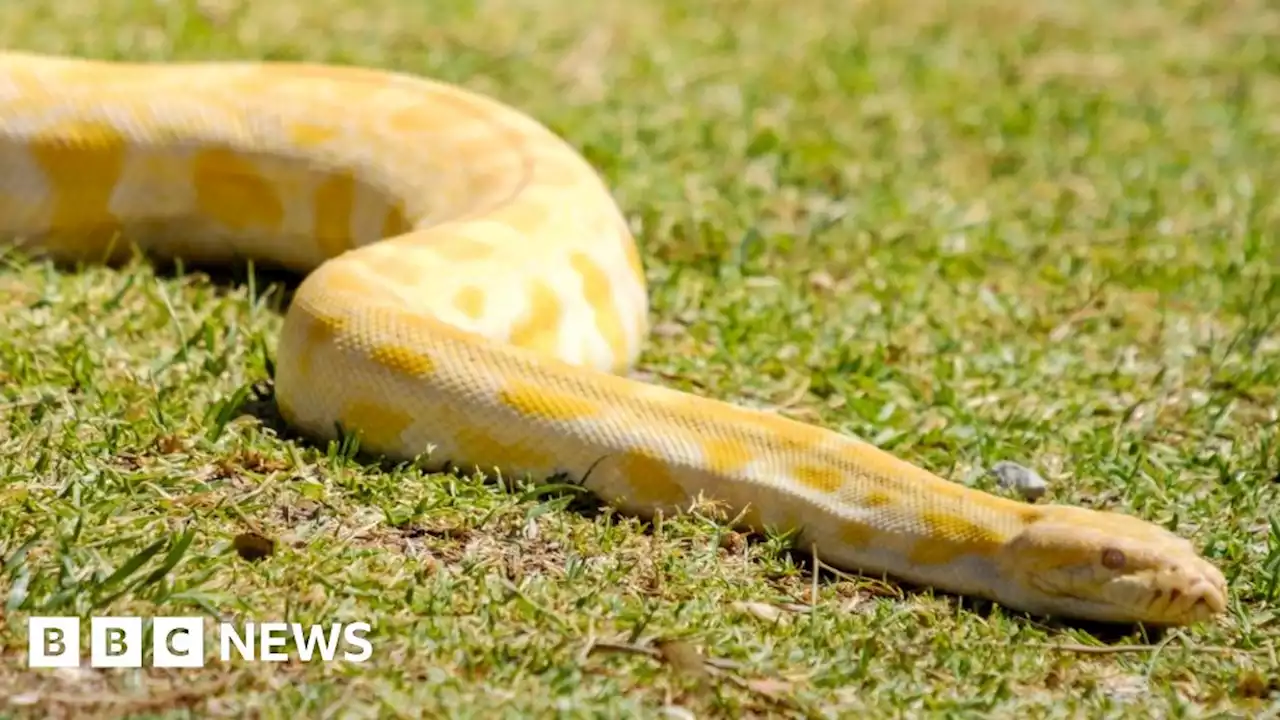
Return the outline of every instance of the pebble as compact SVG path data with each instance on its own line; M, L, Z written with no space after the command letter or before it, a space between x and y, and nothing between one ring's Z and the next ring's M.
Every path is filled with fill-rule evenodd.
M1026 500L1034 502L1045 494L1048 487L1047 483L1036 471L1013 462L1002 461L995 464L991 470L1001 486L1015 491Z

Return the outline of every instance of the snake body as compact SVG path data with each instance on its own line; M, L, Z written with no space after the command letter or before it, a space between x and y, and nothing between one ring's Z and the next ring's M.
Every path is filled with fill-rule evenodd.
M570 145L530 117L487 97L428 79L369 69L296 63L133 64L0 52L0 232L31 254L96 262L124 256L124 240L152 255L215 263L251 258L305 273L286 315L276 350L275 394L282 418L297 431L321 441L356 432L363 448L390 458L536 477L568 477L622 511L646 518L713 501L741 528L789 530L827 564L990 600L1030 613L1110 621L1182 624L1208 619L1226 607L1225 578L1182 537L1134 517L1070 506L1026 504L954 484L843 433L625 377L643 345L649 311L643 267L628 225L600 176Z

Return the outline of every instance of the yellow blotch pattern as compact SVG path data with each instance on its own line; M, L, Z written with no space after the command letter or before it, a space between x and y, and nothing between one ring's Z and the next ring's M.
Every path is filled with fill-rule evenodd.
M931 537L916 544L909 556L909 561L916 564L927 565L945 564L961 556L973 554L990 555L998 551L1002 543L1001 537L993 531L956 515L939 512L925 512L921 517Z
M343 407L340 416L340 421L345 431L360 435L361 446L374 451L386 451L399 445L402 433L413 423L413 418L409 413L372 402L352 400Z
M841 523L839 530L841 541L854 548L864 548L870 546L877 535L877 531L867 524L853 520L846 520Z
M217 148L200 151L193 159L193 181L199 210L232 230L277 230L285 216L283 202L271 184L250 161L227 149Z
M486 219L503 223L518 231L526 232L545 223L548 218L548 210L542 203L527 201L506 203L494 212L487 215Z
M411 287L421 284L425 278L422 266L412 262L407 262L405 257L388 254L379 254L365 257L362 262L369 272L380 281L390 281L405 287Z
M893 501L893 497L886 492L873 490L868 492L862 500L862 505L867 508L875 508L890 505Z
M369 356L376 362L396 374L403 374L416 377L423 377L431 374L435 369L435 362L424 350L414 349L393 343L379 343L372 346Z
M411 132L439 131L455 119L451 114L441 112L437 109L424 105L416 105L392 111L387 115L386 121L389 128L396 131Z
M754 454L747 445L736 439L712 438L700 440L700 445L706 462L713 471L726 474L740 470L754 459Z
M350 263L339 262L323 266L319 272L323 274L323 285L325 289L338 292L365 295L376 289L365 275L352 267Z
M620 464L619 472L626 481L631 490L630 501L647 508L681 505L688 500L685 491L674 479L666 466L661 460L642 450L636 450L625 453Z
M351 220L355 204L356 184L355 179L348 173L337 173L329 177L319 184L314 193L314 235L322 253L326 258L336 256L351 247Z
M1044 513L1040 508L1029 506L1017 509L1017 511L1020 521L1025 525L1029 525L1044 518Z
M550 354L556 349L557 334L564 312L562 303L551 287L544 281L536 280L531 283L528 310L524 317L512 327L509 339L510 344Z
M530 383L514 382L499 393L499 398L502 403L524 415L554 420L574 420L596 416L602 409L598 403L589 399L568 394Z
M477 466L484 472L496 466L506 473L528 472L532 473L550 473L554 468L554 457L549 451L520 442L504 442L486 433L483 429L471 427L460 429L454 439L460 456L454 460L459 465L469 464Z
M479 319L483 315L485 303L485 294L480 288L473 286L467 286L458 291L453 298L453 306L467 316L473 319Z
M803 465L795 468L792 472L796 479L805 485L821 492L832 493L839 489L843 483L842 474L835 468L811 465Z
M620 362L625 358L627 340L621 315L615 302L611 284L607 274L586 252L575 252L570 259L571 266L579 275L583 284L584 294L589 305L593 308L597 330L612 350L616 362Z
M339 134L338 130L334 127L310 123L302 122L293 124L289 129L290 136L294 143L301 146L315 146L331 140Z
M447 260L459 262L467 262L481 260L488 258L494 254L495 250L493 246L484 242L464 237L450 237L431 245L433 251Z
M29 150L48 180L54 201L50 227L59 230L114 232L118 227L117 220L110 209L111 197L122 172L126 153L126 140L118 131L106 123L87 121L68 121L49 128L35 137L29 145Z

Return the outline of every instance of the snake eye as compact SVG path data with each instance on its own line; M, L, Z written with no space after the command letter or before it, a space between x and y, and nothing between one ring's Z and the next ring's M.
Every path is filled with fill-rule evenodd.
M1114 548L1107 548L1103 550L1101 557L1101 562L1104 567L1110 570L1119 570L1123 568L1126 562L1126 556L1121 550Z

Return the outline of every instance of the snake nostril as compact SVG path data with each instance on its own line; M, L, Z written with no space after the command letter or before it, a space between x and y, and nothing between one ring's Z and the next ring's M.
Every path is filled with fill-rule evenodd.
M1170 590L1169 596L1170 602L1176 602L1180 598L1182 594L1181 590L1175 588Z

